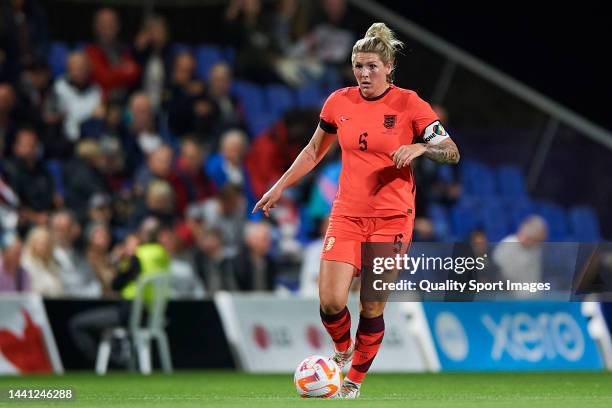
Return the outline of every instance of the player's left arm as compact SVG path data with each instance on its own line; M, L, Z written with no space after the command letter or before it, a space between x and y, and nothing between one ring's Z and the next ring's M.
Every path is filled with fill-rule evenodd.
M412 160L422 155L438 163L445 164L458 164L460 157L459 150L454 142L439 122L435 121L427 126L423 133L422 139L425 143L417 143L401 146L391 154L394 163L398 169L409 165Z
M445 164L456 164L460 161L460 156L458 148L452 139L450 137L435 145L429 144L424 144L425 148L424 156L438 163Z

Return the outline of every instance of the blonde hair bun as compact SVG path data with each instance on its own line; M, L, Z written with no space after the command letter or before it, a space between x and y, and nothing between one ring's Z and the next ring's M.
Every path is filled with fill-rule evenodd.
M351 60L354 62L355 54L360 52L367 53L375 53L379 55L384 64L391 63L395 70L395 58L398 51L404 47L403 42L397 39L393 31L387 27L386 23L376 22L371 25L366 32L365 37L357 41L353 47ZM388 78L388 82L393 82L393 71Z

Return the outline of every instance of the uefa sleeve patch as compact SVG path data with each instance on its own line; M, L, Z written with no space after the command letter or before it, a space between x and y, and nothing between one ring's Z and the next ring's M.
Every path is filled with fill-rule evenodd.
M435 145L448 138L449 136L445 129L439 121L435 121L428 126L423 133L423 139L426 144L430 144Z

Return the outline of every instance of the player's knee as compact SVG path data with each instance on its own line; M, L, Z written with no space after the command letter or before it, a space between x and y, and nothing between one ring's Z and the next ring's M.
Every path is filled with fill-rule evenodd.
M383 314L384 309L386 302L363 302L361 305L361 315L367 318L371 318L379 316Z
M336 314L341 312L346 306L346 302L343 302L337 299L333 299L327 300L321 299L321 306L320 304L321 309L325 314L330 315Z

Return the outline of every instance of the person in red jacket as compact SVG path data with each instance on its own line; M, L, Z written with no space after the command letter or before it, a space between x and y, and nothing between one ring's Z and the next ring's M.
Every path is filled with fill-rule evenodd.
M245 163L250 179L253 192L256 196L262 196L283 174L291 165L308 142L310 128L309 124L313 122L317 115L316 111L310 110L295 110L287 112L281 120L269 130L255 138L245 159Z
M96 43L86 46L86 52L91 62L93 80L103 88L105 97L115 96L124 97L128 89L139 81L140 69L127 47L122 46L117 38L120 30L120 24L116 12L110 8L102 8L96 12L94 19L94 32Z

